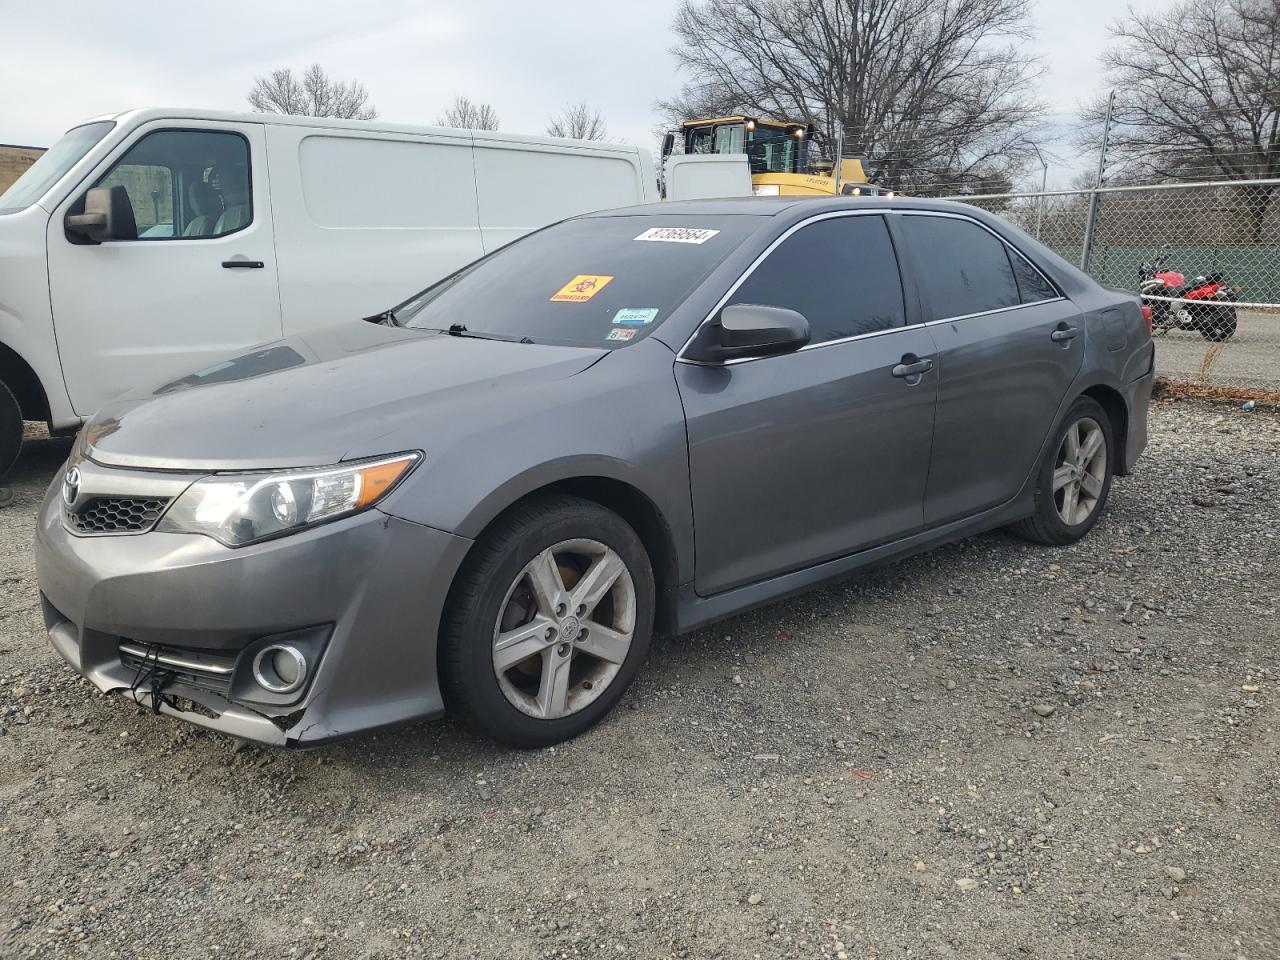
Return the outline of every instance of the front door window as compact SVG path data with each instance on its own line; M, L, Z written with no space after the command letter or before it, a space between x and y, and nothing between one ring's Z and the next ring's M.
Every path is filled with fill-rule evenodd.
M136 142L96 185L102 187L123 186L128 194L141 241L211 238L236 232L252 223L249 146L240 134L189 130L164 130L148 134Z

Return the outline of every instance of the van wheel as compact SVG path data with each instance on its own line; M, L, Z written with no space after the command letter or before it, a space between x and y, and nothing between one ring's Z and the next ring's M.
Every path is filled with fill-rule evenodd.
M0 480L6 475L16 462L23 444L24 424L21 410L13 394L4 383L0 381Z
M1106 504L1113 476L1115 447L1111 424L1106 412L1094 399L1082 396L1073 403L1038 469L1034 494L1035 512L1030 516L1010 526L1011 531L1025 539L1050 545L1066 545L1082 539L1096 523Z
M520 747L544 747L578 736L602 718L620 700L647 654L653 632L655 587L650 561L638 536L622 518L594 502L561 495L532 501L512 509L478 540L453 586L441 638L440 667L446 706L476 731L501 742Z

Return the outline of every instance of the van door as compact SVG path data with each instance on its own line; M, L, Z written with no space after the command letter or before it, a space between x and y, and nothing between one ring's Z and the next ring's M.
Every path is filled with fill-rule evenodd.
M476 195L470 135L467 131L427 135L303 126L296 123L267 123L266 133L271 169L283 325L289 335L325 325L353 322L386 310L483 255L476 211Z
M183 121L158 121L140 127L53 213L47 235L51 304L65 381L76 414L86 417L111 398L138 386L153 386L282 333L262 125ZM84 196L90 186L124 186L136 221L136 237L93 244L65 231L63 218L82 209Z
M502 134L475 132L475 180L477 185L479 222L486 254L536 229L584 213L635 205L651 199L645 183L650 175L635 154L614 150L502 140Z

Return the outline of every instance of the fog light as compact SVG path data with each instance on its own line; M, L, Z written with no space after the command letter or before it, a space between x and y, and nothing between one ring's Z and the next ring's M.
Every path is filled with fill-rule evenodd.
M305 656L294 646L282 644L272 644L259 651L253 659L253 676L258 684L272 693L285 694L298 690L306 680L308 669Z

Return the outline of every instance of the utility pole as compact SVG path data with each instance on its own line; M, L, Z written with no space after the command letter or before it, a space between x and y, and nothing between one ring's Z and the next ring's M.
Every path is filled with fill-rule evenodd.
M1093 239L1100 197L1098 190L1102 187L1105 172L1107 153L1115 100L1115 90L1109 93L1097 173L1093 192L1091 196L1087 215L1081 260L1081 270L1088 272L1091 258Z
M1034 141L1031 145L1035 151L1042 167L1042 175L1041 194L1038 199L1037 208L1036 231L1035 235L1037 240L1041 240L1041 234L1045 197L1044 195L1047 188L1047 180L1048 166L1044 158L1038 145Z

